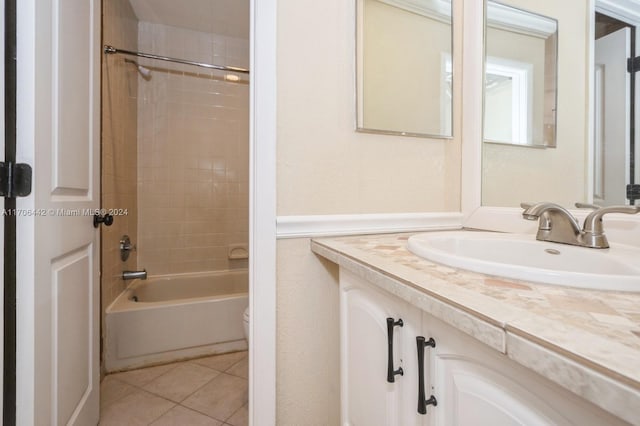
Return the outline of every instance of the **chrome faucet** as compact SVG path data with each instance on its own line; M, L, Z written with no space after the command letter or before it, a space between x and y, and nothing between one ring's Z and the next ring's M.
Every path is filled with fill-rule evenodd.
M543 202L532 205L523 203L520 205L524 210L521 216L528 220L539 220L539 226L536 238L538 240L574 245L591 248L608 248L609 244L603 229L602 219L605 214L612 213L618 213L635 214L640 212L640 206L616 206L597 208L587 216L581 229L578 221L568 210L557 204Z

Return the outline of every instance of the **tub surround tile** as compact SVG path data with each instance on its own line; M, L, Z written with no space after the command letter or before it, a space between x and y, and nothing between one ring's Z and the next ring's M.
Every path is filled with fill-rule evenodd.
M312 251L381 288L407 301L464 332L577 394L623 418L629 418L640 405L640 294L598 291L547 285L493 277L437 264L414 255L405 247L410 234L385 234L377 235L313 239L311 243ZM603 388L608 394L602 399ZM620 397L619 404L611 402Z
M248 385L247 380L237 377L222 373L208 383L182 402L182 405L222 421L227 419L248 402Z
M156 378L142 388L150 392L176 402L180 402L211 380L217 376L219 372L199 365L194 363L183 363Z
M236 352L208 357L200 358L192 360L191 362L222 372L223 372L246 357L247 359L247 351L242 351L240 352Z
M197 412L178 405L173 408L163 415L157 420L150 424L153 426L183 426L187 425L192 426L221 426L223 423Z
M137 88L138 104L137 153L139 161L137 166L138 202L140 216L148 219L139 224L139 265L145 266L153 275L233 268L239 266L227 258L228 245L237 243L248 244L249 147L249 86L247 82L231 83L220 80L220 72L199 72L188 66L163 63L164 72L155 69L152 80L139 82ZM140 50L194 59L211 63L239 62L236 54L244 55L242 62L247 62L249 41L149 22L140 22L137 42ZM216 37L225 44L244 45L243 49L222 50L214 55L213 41ZM169 255L158 247L172 247Z
M176 405L175 403L140 390L136 390L128 395L114 402L105 409L101 416L100 426L119 426L126 425L135 426L142 425L146 426L163 415Z

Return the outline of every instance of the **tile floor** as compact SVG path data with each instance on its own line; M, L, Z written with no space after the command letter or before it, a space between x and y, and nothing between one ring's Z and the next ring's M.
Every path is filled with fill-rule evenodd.
M101 384L100 426L148 425L159 426L218 426L222 425L243 426L248 424L248 361L247 352L243 351L112 374L105 377Z

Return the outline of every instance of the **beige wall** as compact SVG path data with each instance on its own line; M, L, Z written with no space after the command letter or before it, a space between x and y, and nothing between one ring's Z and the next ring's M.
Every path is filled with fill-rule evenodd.
M460 207L461 90L459 85L454 88L454 140L427 139L355 133L355 2L339 0L283 0L278 2L277 79L277 215L310 215L458 211ZM339 423L339 314L338 279L335 265L322 261L310 252L308 239L278 240L277 251L277 425L331 425ZM455 37L455 55L461 55L461 33ZM460 78L461 63L454 62L457 84ZM456 16L461 16L461 2L455 2Z
M355 8L353 2L337 0L319 2L310 0L283 0L278 3L277 116L277 215L386 213L438 211L457 211L460 205L460 102L455 102L454 140L429 139L355 133ZM456 99L460 100L460 93L455 93ZM462 51L458 45L457 55Z
M101 278L102 312L122 291L126 284L122 279L122 271L128 269L136 269L136 252L132 252L127 263L120 260L119 241L122 235L127 234L135 241L137 236L137 198L136 194L137 176L137 153L136 149L137 127L137 75L135 67L124 62L124 58L119 55L104 55L102 67L102 196L101 204L104 209L127 209L127 215L116 216L113 225L109 227L101 226L102 264ZM103 2L103 39L105 44L109 44L125 49L137 50L137 30L138 22L128 0L110 0Z
M339 358L339 317L338 266L315 255L309 249L310 239L292 239L278 241L277 278L278 282L277 293L277 420L276 424L284 426L310 425L339 425L340 407Z
M587 132L589 120L587 96L588 90L587 69L579 64L587 64L588 45L587 40L589 20L588 3L580 0L558 2L553 0L536 1L526 0L510 0L508 4L557 19L559 31L558 40L558 61L557 148L549 149L535 149L505 145L483 144L482 204L490 206L518 206L521 201L551 201L570 207L576 201L586 201L587 157Z
M228 260L229 246L239 244L247 248L248 240L249 89L246 77L237 83L225 81L224 73L162 62L140 60L153 71L150 80L139 78L138 91L138 190L139 219L138 264L152 274L160 274L223 270L247 266L247 260ZM158 24L140 22L138 43L141 51L211 63L248 68L248 40L227 37Z

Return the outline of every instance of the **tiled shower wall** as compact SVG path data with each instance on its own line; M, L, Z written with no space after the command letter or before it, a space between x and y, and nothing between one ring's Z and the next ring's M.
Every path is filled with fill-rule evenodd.
M134 251L126 263L120 260L119 242L122 235L128 234L134 242L137 238L137 151L136 147L137 135L137 93L138 81L136 68L125 61L122 55L104 55L102 69L102 195L101 206L106 209L126 209L126 214L115 216L113 225L109 227L101 226L102 262L102 312L123 290L126 284L122 279L122 270L137 268L136 255ZM103 35L104 43L125 49L137 50L138 20L127 0L110 0L103 3Z
M239 73L240 82L227 81L223 72L150 60L139 61L153 71L150 80L139 78L138 93L138 265L151 275L231 269L248 265L246 259L230 260L228 256L230 245L248 245L249 77ZM196 61L249 68L249 41L151 23L140 22L138 37L139 49L146 52Z

